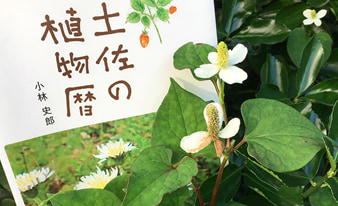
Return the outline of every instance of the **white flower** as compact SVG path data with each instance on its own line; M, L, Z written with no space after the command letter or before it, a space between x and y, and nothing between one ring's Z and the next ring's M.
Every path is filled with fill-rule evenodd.
M246 57L248 50L245 46L241 44L237 44L232 50L228 50L227 46L224 42L220 42L217 49L217 52L210 52L208 55L208 59L211 64L206 64L200 65L200 67L194 70L195 76L202 78L209 78L213 76L218 73L221 79L225 82L229 84L240 83L247 79L247 73L240 68L234 65L242 62Z
M97 149L99 152L99 154L98 155L94 155L94 157L101 159L99 162L100 163L104 161L108 158L110 157L114 158L123 154L136 148L135 146L128 142L124 142L121 138L119 141L114 142L114 143L110 141L106 144L104 144L100 147L98 144Z
M224 120L223 115L223 111L221 105L217 103L210 103L205 107L204 112L204 117L206 121L207 125L208 131L200 131L193 133L190 135L186 136L181 139L180 145L183 150L188 153L197 153L202 149L207 146L212 142L219 144L218 136L224 139L230 138L236 135L239 129L240 123L240 119L236 118L231 119L223 130L220 130ZM221 157L224 148L217 152L218 148L215 144L216 150L217 156Z
M30 190L37 185L42 182L43 182L53 174L54 174L54 171L49 172L51 171L50 170L47 166L47 168L42 168L42 170L36 170L36 169L28 173L26 173L20 174L16 176L16 181L20 191L23 192Z
M111 172L110 175L108 169L105 171L101 171L97 166L98 171L96 173L92 172L91 175L87 176L82 176L80 180L82 180L73 188L77 190L91 188L102 189L113 179L118 176L118 169L116 168L111 168Z
M314 23L316 26L320 26L322 23L320 19L324 17L326 15L327 11L325 9L321 9L317 14L315 10L314 10L307 9L303 11L303 14L306 18L303 22L304 25L309 25Z

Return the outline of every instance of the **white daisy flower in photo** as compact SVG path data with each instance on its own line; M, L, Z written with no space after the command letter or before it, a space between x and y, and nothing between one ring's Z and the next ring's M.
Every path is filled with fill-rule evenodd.
M98 144L97 149L99 152L99 154L93 156L100 159L99 163L103 162L104 161L108 158L115 158L124 154L125 153L134 149L136 149L136 146L134 146L129 142L124 142L123 139L120 139L120 140L113 143L114 142L110 141L106 144L104 144L100 146Z
M16 176L16 181L20 191L23 192L25 192L32 189L32 188L36 186L40 183L46 181L46 179L50 177L56 171L49 171L51 170L47 167L48 168L43 168L40 170L36 170L36 169L28 173L26 173L20 174Z
M98 171L96 173L94 172L90 173L92 174L88 176L82 176L80 180L82 180L73 188L76 190L86 189L91 188L102 189L113 179L118 176L118 169L116 168L111 168L111 172L109 173L108 169L105 171L101 171L97 166Z

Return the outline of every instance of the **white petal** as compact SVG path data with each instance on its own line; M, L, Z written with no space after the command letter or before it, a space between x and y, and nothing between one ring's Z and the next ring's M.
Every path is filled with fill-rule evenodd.
M242 44L237 44L233 49L228 51L229 59L229 63L227 64L231 66L240 63L245 59L248 52L248 49Z
M320 26L322 23L320 19L319 18L315 18L317 19L314 19L314 23L316 26Z
M208 61L209 59L210 63L215 64L217 64L217 56L218 58L217 52L210 52L208 55Z
M218 103L209 103L204 109L204 118L205 118L207 125L208 123L208 118L206 114L206 110L209 105L214 105L216 108L218 112L219 125L219 129L220 129L223 123L224 119L222 106Z
M200 132L196 132L188 136L183 137L180 143L181 148L186 152L189 153L195 153L199 151L205 147L209 145L212 140L213 139L209 137L207 132L205 131L198 131Z
M200 68L196 68L194 71L194 72L197 77L204 78L209 78L215 75L219 71L219 67L217 65L211 64L202 64L204 65L200 65Z
M303 24L306 25L310 25L315 21L312 19L305 19L304 21L303 19Z
M316 16L319 18L323 18L327 13L327 10L323 9L321 9L317 14Z
M240 119L238 118L234 118L230 120L226 126L221 132L220 130L220 137L225 139L230 138L236 135L238 132L240 125Z
M231 66L225 69L221 69L219 75L222 80L228 84L241 83L245 80L247 79L247 73L243 70L236 66Z
M303 14L306 18L311 19L311 14L312 10L311 9L307 9L303 11Z

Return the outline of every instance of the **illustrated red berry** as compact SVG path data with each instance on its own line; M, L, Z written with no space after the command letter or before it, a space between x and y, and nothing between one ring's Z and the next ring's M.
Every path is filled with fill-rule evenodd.
M172 14L176 12L177 11L177 7L173 6L172 5L169 9L169 13Z
M140 37L140 43L143 48L147 47L147 46L149 43L149 37L147 33L145 32L143 32Z

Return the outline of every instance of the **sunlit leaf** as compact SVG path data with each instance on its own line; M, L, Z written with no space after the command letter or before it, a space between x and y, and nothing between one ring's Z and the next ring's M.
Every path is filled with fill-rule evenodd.
M252 99L244 102L241 108L242 113L246 128L246 140L248 143L248 153L265 166L277 172L287 172L299 169L306 165L314 156L318 151L324 148L323 142L321 138L325 135L321 131L317 129L315 125L297 111L291 107L275 100L263 99Z
M166 194L164 195L163 199L159 205L160 206L168 206L179 205L183 205L183 204L189 196L189 190L187 187L183 187L172 193Z
M184 157L181 161L174 165L172 162L172 150L163 146L159 146L145 149L135 161L131 167L132 173L128 185L127 194L122 204L130 206L135 205L141 205L145 203L149 205L155 205L160 203L164 194L175 191L175 190L188 184L191 180L193 176L197 175L198 170L196 161L189 157Z
M315 103L319 103L327 105L332 106L335 104L338 99L338 78L333 78L335 79L328 79L321 82L315 85L308 90L301 99L304 99Z
M338 203L334 197L333 196L329 187L320 187L309 196L309 199L312 206L330 206L337 205Z

